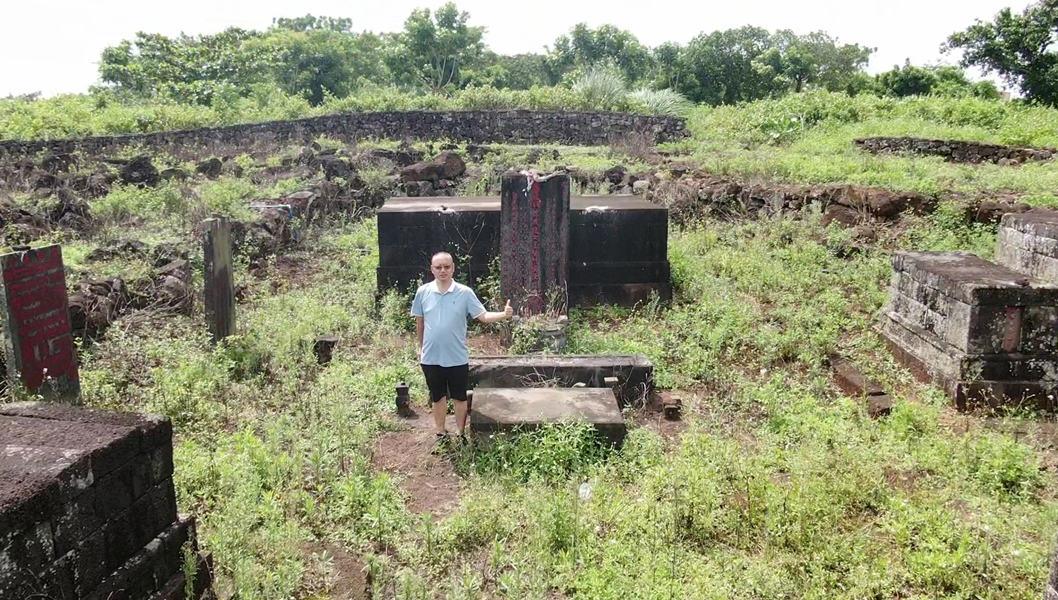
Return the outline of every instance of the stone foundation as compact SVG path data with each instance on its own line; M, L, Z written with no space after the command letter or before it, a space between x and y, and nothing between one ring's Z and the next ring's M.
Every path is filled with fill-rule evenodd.
M953 397L960 409L976 406L1015 407L1050 410L1055 408L1054 394L1058 385L1058 341L1053 334L1058 322L1058 288L967 253L935 253L899 252L894 255L889 302L881 315L881 330L897 357L921 378L937 382Z
M194 519L178 515L173 484L172 432L169 420L130 414L83 410L63 405L21 403L0 406L0 591L3 598L43 597L73 599L97 599L185 598L184 548L196 554L194 598L212 598L209 558L198 553Z

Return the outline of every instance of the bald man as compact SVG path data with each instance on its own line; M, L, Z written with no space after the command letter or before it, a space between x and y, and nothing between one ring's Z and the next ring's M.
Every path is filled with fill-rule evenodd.
M468 317L484 323L491 323L510 319L514 313L509 300L502 312L488 312L471 288L454 281L454 259L448 252L439 252L432 256L430 267L434 279L418 288L410 310L416 321L417 352L430 394L431 407L438 444L447 442L445 423L447 399L451 399L454 405L457 434L464 441L467 415L467 397L469 352L466 339Z

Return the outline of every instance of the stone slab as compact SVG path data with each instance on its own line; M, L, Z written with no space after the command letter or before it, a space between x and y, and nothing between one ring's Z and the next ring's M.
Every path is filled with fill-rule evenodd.
M515 388L551 385L570 387L578 383L594 388L606 387L605 377L618 377L619 383L615 390L622 406L643 403L653 392L653 365L649 359L641 355L520 355L516 356L472 356L469 362L470 386Z
M79 393L79 377L71 330L64 270L60 245L42 247L0 255L0 283L3 292L0 296L3 305L4 325L4 346L9 381L19 381L26 390L49 398L76 399Z
M568 422L585 422L595 427L608 442L618 445L622 442L626 432L626 426L613 390L602 388L476 388L470 419L471 427L475 433L509 432L516 429L533 428L548 424Z
M922 283L970 305L1015 305L1024 306L1033 305L1058 306L1058 287L965 252L895 252L892 259L893 268Z

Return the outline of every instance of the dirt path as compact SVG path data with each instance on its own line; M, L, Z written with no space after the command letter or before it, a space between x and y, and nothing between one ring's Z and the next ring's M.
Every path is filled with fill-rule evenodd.
M372 459L374 467L394 475L406 497L409 511L419 514L429 514L436 518L447 516L458 506L462 480L456 473L448 456L431 454L435 443L432 421L424 406L416 405L417 417L397 420L402 430L384 433L376 442ZM447 427L451 431L455 429L453 417L449 414Z

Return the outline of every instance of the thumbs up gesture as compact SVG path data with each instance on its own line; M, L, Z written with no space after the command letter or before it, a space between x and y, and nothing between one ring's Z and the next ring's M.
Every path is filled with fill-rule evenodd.
M510 300L508 299L505 306L504 311L505 318L510 319L513 315L513 309Z

